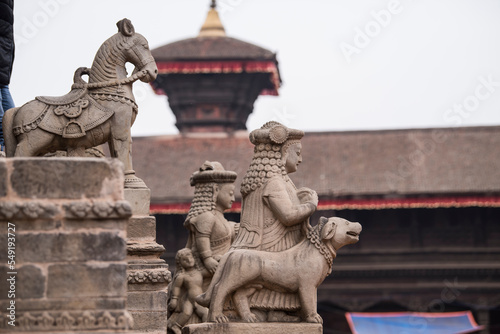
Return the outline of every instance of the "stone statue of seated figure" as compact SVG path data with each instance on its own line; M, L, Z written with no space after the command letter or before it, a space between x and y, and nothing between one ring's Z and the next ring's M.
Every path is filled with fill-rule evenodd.
M307 188L297 188L288 175L296 171L302 160L302 146L300 140L304 135L302 131L288 128L277 122L268 122L259 129L252 131L249 136L251 142L255 145L253 158L241 184L242 206L240 229L230 251L223 257L207 291L197 298L198 304L209 307L209 321L218 322L226 322L233 320L231 308L238 312L236 321L253 322L297 322L301 321L318 323L322 321L316 311L316 289L329 273L337 249L346 244L356 242L362 225L354 223L324 219L314 227L309 224L309 217L315 212L318 202L318 196L314 190ZM315 276L315 281L311 282L309 278ZM347 231L346 226L352 227ZM336 237L335 231L340 232Z

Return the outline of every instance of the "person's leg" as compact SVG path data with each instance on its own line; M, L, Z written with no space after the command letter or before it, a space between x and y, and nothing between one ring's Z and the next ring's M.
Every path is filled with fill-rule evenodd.
M0 85L0 87L2 98L2 104L4 111L15 107L14 102L10 93L10 91L8 85Z
M4 114L3 101L3 87L5 86L0 86L0 151L4 151L4 144L3 129L3 125L2 123Z
M0 85L0 142L2 152L4 149L4 145L3 128L2 123L4 112L9 109L15 107L12 97L10 93L8 85Z

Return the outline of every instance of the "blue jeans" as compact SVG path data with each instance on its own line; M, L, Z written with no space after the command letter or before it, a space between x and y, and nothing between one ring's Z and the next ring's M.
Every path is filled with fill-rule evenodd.
M4 144L3 129L2 122L4 114L5 111L11 108L15 107L13 100L10 93L8 85L0 85L0 144L3 151Z

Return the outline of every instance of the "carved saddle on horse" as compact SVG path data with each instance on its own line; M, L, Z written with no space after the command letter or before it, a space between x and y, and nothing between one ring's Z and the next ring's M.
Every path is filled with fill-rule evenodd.
M40 109L40 112L28 121L18 126L13 129L16 136L22 133L28 132L38 127L44 130L61 136L64 138L79 138L85 136L86 132L100 125L113 116L114 111L104 107L93 98L89 92L88 85L81 79L81 75L90 73L88 68L80 68L75 72L74 83L70 92L65 95L57 97L39 96L35 98L46 106Z

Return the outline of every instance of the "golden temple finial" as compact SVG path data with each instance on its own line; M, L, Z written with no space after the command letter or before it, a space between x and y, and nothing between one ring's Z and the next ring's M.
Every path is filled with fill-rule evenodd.
M211 0L210 10L208 11L207 17L203 25L200 30L198 37L202 37L211 36L215 37L220 36L226 36L224 27L223 27L216 9L216 0Z

